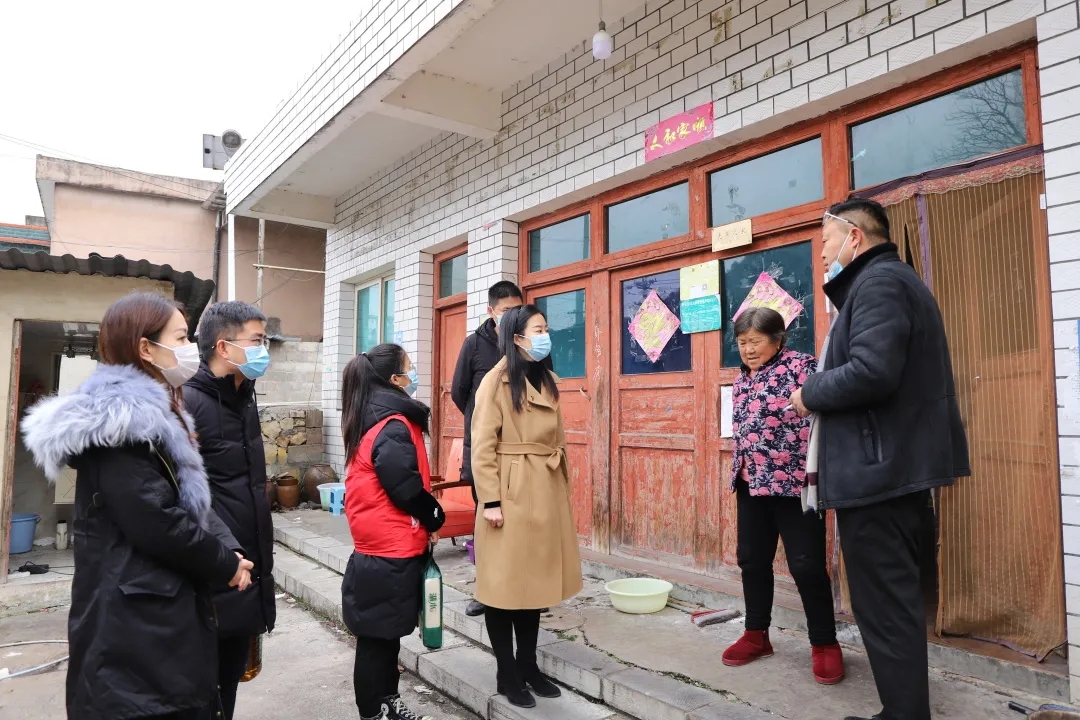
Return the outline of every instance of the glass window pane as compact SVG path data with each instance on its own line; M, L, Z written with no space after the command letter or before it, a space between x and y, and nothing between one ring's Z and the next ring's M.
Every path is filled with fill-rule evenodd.
M680 305L680 278L678 269L664 273L628 280L622 282L622 374L627 375L687 371L691 369L691 337L678 329L664 347L656 361L651 361L646 352L632 336L630 326L650 292L654 290L667 309L678 317Z
M824 198L822 154L820 137L711 173L709 177L710 187L710 226L717 226L818 200Z
M468 258L466 253L440 262L439 299L466 292L467 286Z
M683 183L610 206L606 209L607 223L607 251L612 253L670 238L678 237L689 233L689 183Z
M851 127L852 168L854 188L862 188L988 155L1026 144L1026 129L1021 70L1013 71L927 101Z
M379 295L381 288L380 282L357 290L356 307L356 316L357 326L356 337L357 345L356 352L359 353L368 351L379 343L380 322L379 311Z
M381 342L386 343L395 342L394 333L395 280L391 278L385 281L383 285L384 291L382 309L382 324L383 328Z
M546 227L531 231L529 237L530 273L583 260L590 258L590 216L586 214Z
M551 355L555 373L562 378L582 378L586 376L586 336L585 291L580 289L551 296L538 298L535 302L548 321L552 343Z
M757 252L725 260L722 264L723 284L722 290L724 327L723 340L723 366L728 367L740 367L741 361L733 335L733 323L731 319L743 302L762 272L768 272L782 289L792 296L804 306L804 310L788 327L787 347L810 354L815 354L814 333L814 281L810 241Z

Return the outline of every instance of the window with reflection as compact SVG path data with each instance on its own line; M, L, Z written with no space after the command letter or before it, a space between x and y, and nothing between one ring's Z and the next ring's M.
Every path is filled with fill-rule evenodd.
M535 302L547 320L552 342L551 356L555 373L562 378L582 378L586 376L586 329L585 290L581 289L563 293L537 298Z
M439 299L446 298L457 294L466 292L467 286L468 264L468 254L463 254L441 261L439 265Z
M1017 69L938 97L850 127L852 177L855 188L865 188L896 179L963 162L1023 145L1027 142L1022 73Z
M680 184L606 207L607 252L612 253L688 234L689 230L689 183Z
M824 189L821 138L814 139L729 167L718 170L709 175L710 199L710 226L714 227L823 199Z
M804 242L734 257L722 261L723 366L736 368L742 365L733 331L733 317L763 272L767 272L782 289L802 304L804 309L788 327L787 347L810 354L815 354L814 331L814 285L811 242Z
M665 311L676 317L680 317L680 270L666 272L623 281L621 285L622 328L621 357L622 374L630 375L689 371L691 367L691 337L678 329L663 343L656 337L655 328L663 324ZM643 305L654 291L662 305L649 312L651 318L639 318ZM639 331L644 325L654 330L647 335ZM657 352L655 359L649 354Z
M355 353L365 352L382 343L394 342L394 315L395 283L394 276L372 280L358 287L355 294L356 332Z
M529 232L529 271L535 272L584 260L590 258L590 216L586 214Z

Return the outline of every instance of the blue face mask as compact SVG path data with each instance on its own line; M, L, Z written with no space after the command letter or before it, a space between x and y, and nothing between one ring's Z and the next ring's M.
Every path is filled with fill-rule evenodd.
M552 346L550 335L546 333L539 335L532 336L529 338L532 348L525 351L533 361L538 362L549 356Z
M418 375L414 367L405 375L410 381L408 385L401 389L411 397L414 395L418 388Z
M262 377L267 370L270 363L270 356L268 350L265 346L260 344L254 347L243 347L246 358L246 362L242 364L230 363L236 366L247 379L253 380ZM228 343L237 347L242 347L232 343Z
M845 239L844 243L841 248L836 259L830 264L826 274L826 282L831 281L841 273L844 268L844 266L840 264L839 259L840 255L842 255L851 236L850 231Z

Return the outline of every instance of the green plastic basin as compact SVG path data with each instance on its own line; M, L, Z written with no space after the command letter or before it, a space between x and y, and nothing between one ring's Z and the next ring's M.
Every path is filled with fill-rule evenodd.
M666 606L669 594L673 587L671 583L660 579L644 578L630 578L615 580L607 583L605 587L609 594L613 606L619 611L630 614L646 614L658 612Z

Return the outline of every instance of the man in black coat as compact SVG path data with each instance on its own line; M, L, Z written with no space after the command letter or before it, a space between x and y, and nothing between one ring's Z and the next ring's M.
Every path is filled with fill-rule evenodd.
M824 290L837 311L818 370L790 400L800 414L818 413L814 442L819 451L819 497L824 508L835 508L854 614L865 644L883 708L875 717L884 720L930 720L925 612L920 576L924 524L932 489L953 484L956 477L970 476L967 441L955 394L954 379L942 316L935 298L914 270L902 260L890 238L888 217L882 207L871 200L855 199L830 207L823 226L823 261L829 270Z
M499 281L490 288L488 294L489 304L487 310L488 316L472 336L467 337L462 346L453 377L451 393L453 401L464 416L464 435L462 465L460 476L462 481L472 483L471 460L471 424L476 391L484 377L501 358L498 346L498 324L506 310L523 305L523 296L519 287L511 281ZM484 612L484 605L474 600L465 608L468 616L478 616ZM478 498L473 488L474 503Z
M255 394L255 379L263 374L269 362L266 334L266 319L262 312L248 304L234 301L215 304L206 310L200 321L198 341L203 363L197 375L184 386L184 402L193 419L211 490L213 509L243 548L243 556L254 563L251 587L243 593L222 591L214 596L218 618L219 688L226 720L232 719L239 681L245 670L250 645L256 636L273 630L276 614L273 569L273 532L271 514L265 490L266 476L265 456Z

